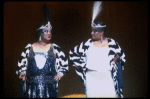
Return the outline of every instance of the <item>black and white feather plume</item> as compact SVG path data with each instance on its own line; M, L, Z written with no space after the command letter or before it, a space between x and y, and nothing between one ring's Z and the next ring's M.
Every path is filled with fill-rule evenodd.
M93 5L92 18L92 23L93 23L95 19L102 9L102 1L95 1Z

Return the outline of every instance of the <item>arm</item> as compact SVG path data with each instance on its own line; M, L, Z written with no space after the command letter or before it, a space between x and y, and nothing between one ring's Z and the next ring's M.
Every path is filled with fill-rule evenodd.
M67 73L69 72L68 64L68 60L64 53L58 45L54 44L53 43L54 51L55 55L56 53L56 67L57 75L54 77L59 80L59 79Z
M120 58L122 70L124 70L124 64L126 60L125 54L124 53L118 43L117 41L116 44L116 48L115 53L116 51L116 57L119 58Z
M116 59L117 63L117 74L118 84L118 88L124 88L124 83L122 74L122 70L124 70L124 64L126 60L125 55L117 42L116 43L116 47L115 51L116 55L115 56L117 60Z
M27 67L27 63L28 63L27 57L29 53L30 47L31 49L31 44L28 44L24 49L23 53L22 51L20 58L19 56L18 64L16 72L17 75L19 75L19 78L25 80L26 71Z
M108 39L109 43L109 48L111 49L109 55L109 56L112 60L111 59L110 64L113 64L113 62L118 63L116 62L119 57L121 61L121 66L123 71L124 69L124 64L126 60L125 54L124 53L118 43L117 41L116 43L116 41L112 39Z
M86 51L83 49L84 43L83 41L82 43L76 46L72 49L69 51L70 64L75 67L76 70L81 72L86 70L86 63L85 62L86 58L84 52Z
M92 39L88 39L88 40L83 42L76 46L72 49L69 51L70 64L75 67L75 70L76 72L79 76L82 82L86 81L85 80L85 73L87 68L86 67L86 58L85 54L89 47L91 40Z

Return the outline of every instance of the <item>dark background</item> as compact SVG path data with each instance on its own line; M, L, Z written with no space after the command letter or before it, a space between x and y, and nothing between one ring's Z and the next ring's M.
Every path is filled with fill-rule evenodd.
M36 41L34 37L34 31L37 27L44 19L42 12L42 7L44 3L47 3L50 13L50 18L53 29L52 34L52 38L51 42L55 43L60 46L63 51L69 59L68 53L70 49L79 44L84 40L91 38L91 27L92 11L93 1L83 1L85 2L8 2L4 3L3 17L4 21L4 69L4 75L3 79L4 83L2 97L19 97L19 81L18 77L15 72L17 67L18 59L25 46L29 43L32 43ZM126 56L125 70L123 71L123 75L125 86L124 90L123 88L124 97L148 97L148 8L147 1L114 1L103 1L103 9L101 13L96 19L104 22L107 26L106 37L112 38L118 42L124 52ZM74 67L69 64L69 73L62 78L59 84L59 88L58 97L71 94L77 94L79 93L84 94L84 87L74 70Z

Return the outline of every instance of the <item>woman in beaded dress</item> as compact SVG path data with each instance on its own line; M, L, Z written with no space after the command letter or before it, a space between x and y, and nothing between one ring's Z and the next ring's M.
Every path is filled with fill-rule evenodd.
M57 97L58 87L58 83L60 79L64 76L64 74L68 73L68 60L63 52L60 48L59 46L54 43L50 43L50 40L52 36L51 32L52 28L49 20L46 24L42 24L36 31L35 33L37 38L39 38L39 41L32 44L29 43L25 48L23 52L22 52L18 62L18 69L16 72L16 73L19 77L19 78L23 80L23 93L24 93L23 97L30 98L55 98Z

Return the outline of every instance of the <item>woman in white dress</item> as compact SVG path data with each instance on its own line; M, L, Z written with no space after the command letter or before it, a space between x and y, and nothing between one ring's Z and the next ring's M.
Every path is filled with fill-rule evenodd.
M92 29L92 33L91 33L93 41L89 49L86 54L87 56L87 64L86 66L88 70L86 73L86 96L89 97L108 97L115 98L115 90L112 77L111 74L111 67L109 65L109 61L108 52L109 54L108 42L107 38L106 38L103 36L105 27L100 28L94 27ZM101 24L100 22L99 24ZM107 90L108 89L110 90Z
M104 97L105 98L110 98L123 97L121 93L122 93L118 86L118 83L116 79L117 75L117 65L112 65L113 61L115 63L117 59L118 58L114 58L115 54L116 56L116 52L120 58L121 57L122 64L122 68L125 61L125 56L118 44L118 43L113 40L114 39L106 38L104 35L106 30L106 26L103 22L99 21L92 24L92 33L91 31L92 38L87 41L83 41L80 45L75 46L69 53L70 58L70 62L72 66L75 66L76 72L81 78L84 82L85 87L86 89L85 93L87 98L96 98L94 97L100 98ZM119 48L118 53L115 47L117 47L117 44Z

